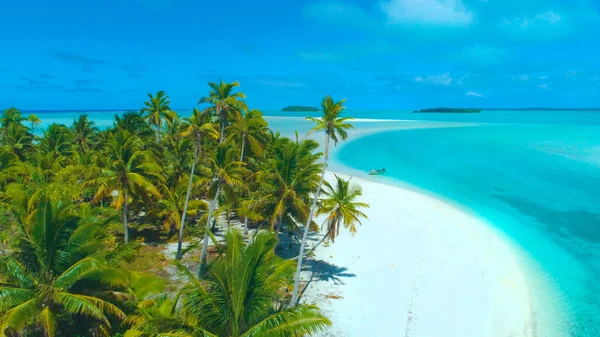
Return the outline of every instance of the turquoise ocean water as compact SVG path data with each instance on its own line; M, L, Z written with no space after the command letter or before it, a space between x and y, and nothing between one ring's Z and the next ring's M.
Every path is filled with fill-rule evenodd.
M483 125L454 128L421 129L377 132L346 143L334 156L336 161L365 175L368 169L386 167L387 173L385 179L389 182L411 187L441 197L485 220L506 236L522 254L525 263L532 267L528 279L534 303L538 337L600 336L600 112L538 111L484 111L480 114L413 114L407 111L349 111L348 115L361 118L483 123ZM280 116L268 119L273 128L288 134L295 129L304 134L310 126L307 122L292 117L305 117L305 113L268 112L264 115ZM53 122L69 124L79 112L35 112L46 125ZM100 126L111 125L115 112L85 112ZM393 129L398 123L356 123L358 129ZM546 316L550 313L560 312L560 316Z
M406 183L439 196L475 214L490 223L510 240L522 252L524 262L532 267L527 275L534 303L533 307L539 336L600 336L600 113L552 112L504 112L495 111L477 116L426 116L433 119L442 117L453 120L482 122L486 125L457 128L423 129L381 132L361 138L346 145L337 154L337 161L363 172L373 168L385 167L388 171L388 177L400 183Z

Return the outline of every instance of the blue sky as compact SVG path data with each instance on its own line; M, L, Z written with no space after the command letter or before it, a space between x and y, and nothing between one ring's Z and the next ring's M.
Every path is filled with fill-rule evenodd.
M0 108L15 106L22 109L89 109L138 108L146 98L146 93L164 89L171 97L173 108L190 109L207 91L206 81L239 80L252 108L277 109L290 104L317 105L323 95L330 94L337 98L348 98L347 106L352 109L387 109L441 106L508 107L533 106L578 107L600 106L600 0L391 0L243 1L135 0L73 1L20 0L4 2L0 14L0 88Z

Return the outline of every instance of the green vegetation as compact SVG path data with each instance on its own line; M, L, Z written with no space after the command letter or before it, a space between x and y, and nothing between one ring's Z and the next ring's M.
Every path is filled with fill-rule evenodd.
M442 107L438 108L432 108L424 109L413 111L415 113L480 113L481 111L480 109L472 108L451 108Z
M295 105L291 106L283 107L281 111L296 112L312 112L321 111L319 108L310 106L304 106Z
M205 109L194 109L190 118L182 118L170 108L169 97L162 91L150 96L140 111L115 116L113 126L101 131L83 114L69 126L52 123L37 137L32 131L42 123L36 116L23 117L17 108L6 109L1 117L0 140L0 336L51 336L307 336L323 329L331 323L313 305L298 304L299 275L308 231L319 229L312 216L324 214L328 231L321 241L334 238L341 225L353 232L364 215L359 209L369 206L356 201L361 189L336 176L335 188L324 180L330 143L346 139L349 118L342 118L343 102L327 97L322 100L323 119L310 119L317 123L313 131L325 131L325 153L317 152L318 144L312 140L289 139L271 131L260 111L247 109L243 93L235 91L240 83L209 83L209 95L200 99ZM297 268L295 260L284 260L275 254L279 231L303 236ZM326 197L319 199L324 184Z

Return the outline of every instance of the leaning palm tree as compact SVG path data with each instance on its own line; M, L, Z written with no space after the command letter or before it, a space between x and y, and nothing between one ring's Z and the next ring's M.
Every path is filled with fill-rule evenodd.
M240 160L243 163L245 151L247 147L255 154L260 155L266 140L267 123L259 110L254 109L242 114L235 114L232 123L229 127L231 131L229 139L237 142L240 146L241 151Z
M239 100L247 97L241 92L233 92L234 89L240 85L239 82L235 81L231 83L227 83L220 80L218 84L214 82L209 82L208 84L211 89L208 97L202 97L197 104L207 103L213 105L207 109L213 116L219 117L220 131L219 143L224 142L224 133L228 123L228 119L235 113L239 113L244 110L247 110L245 103Z
M151 151L142 150L142 141L136 136L126 131L118 131L112 138L109 150L107 154L107 167L103 169L100 177L89 182L99 187L94 197L94 201L98 201L115 192L116 196L111 205L117 210L122 209L123 215L124 237L125 242L129 242L128 213L129 196L138 195L144 198L151 196L160 197L159 189L152 183L149 177L152 176L159 180L165 179L159 174L160 170L160 166L154 162Z
M356 225L361 223L360 218L368 219L367 215L357 209L360 208L369 208L368 204L356 201L356 198L362 196L362 189L357 185L351 185L351 179L345 180L336 174L334 174L336 181L335 188L326 181L324 184L326 190L322 192L328 197L321 200L321 206L317 212L317 215L328 214L325 223L327 226L327 231L326 236L334 243L337 235L339 235L341 224L353 234L357 233Z
M233 160L233 150L224 144L217 146L214 155L210 162L210 167L213 172L214 176L211 186L211 190L215 190L214 194L212 198L207 216L207 220L205 229L200 260L200 265L198 269L198 274L201 275L203 267L206 263L207 257L210 232L210 225L219 195L222 187L231 189L235 187L242 189L245 187L242 178L247 171L244 167L243 163Z
M309 133L325 131L324 158L320 181L314 195L312 204L301 242L293 292L291 302L292 307L297 303L299 294L299 285L304 251L310 225L316 208L320 193L323 184L329 157L329 144L332 139L335 147L339 141L347 139L347 131L354 127L348 121L354 119L350 117L339 117L343 111L345 99L335 102L331 96L326 96L322 101L321 105L323 114L322 118L319 119L311 117L307 117L307 119L316 123L316 125Z
M146 113L145 118L148 120L149 124L153 125L155 129L155 139L158 144L160 137L160 129L162 125L162 121L165 116L166 115L171 113L170 102L169 98L164 91L158 91L154 97L151 93L148 93L149 100L144 103L145 107L141 109L140 113Z
M226 246L224 254L214 260L208 267L205 277L199 280L184 267L178 267L188 281L181 294L181 305L166 301L159 302L161 311L153 310L145 318L138 321L128 333L132 336L197 336L208 337L225 336L229 337L276 336L302 336L311 335L322 330L332 323L322 315L315 305L301 305L289 309L282 303L280 294L282 290L289 286L294 267L293 262L283 260L276 255L277 237L274 233L258 232L249 243L245 245L243 235L233 228L225 234Z
M118 290L121 285L118 271L107 268L97 255L103 247L102 230L110 218L83 219L73 205L48 199L43 197L35 205L32 211L19 214L15 214L17 235L14 253L0 259L0 336L40 336L95 335L110 328L112 319L122 319L126 316L118 307L101 297L102 293L109 290L116 296L120 296Z
M34 130L35 130L36 127L42 123L41 119L34 114L30 114L27 119L31 125L31 129Z
M176 259L181 259L183 255L182 247L185 223L189 201L191 194L195 170L199 156L201 152L201 141L204 139L218 139L218 134L211 122L210 116L206 113L201 112L197 109L194 109L191 117L187 119L189 125L186 131L182 135L193 139L194 143L194 150L193 161L191 169L183 211L179 229L178 246L177 248Z
M361 223L360 218L368 219L367 215L358 209L361 208L369 208L369 205L363 202L356 201L356 198L362 196L362 189L357 185L351 185L351 180L345 180L337 175L335 175L336 183L335 187L331 186L326 180L325 184L325 189L323 192L327 197L321 200L321 206L316 215L327 215L325 222L327 230L324 238L328 238L333 244L342 224L352 234L357 233L356 225ZM314 246L311 251L317 246Z

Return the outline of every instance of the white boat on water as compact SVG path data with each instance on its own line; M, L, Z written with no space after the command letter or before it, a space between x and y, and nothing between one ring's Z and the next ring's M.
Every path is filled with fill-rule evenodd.
M382 174L386 172L385 168L381 168L383 169L373 169L369 171L369 175L375 175Z

